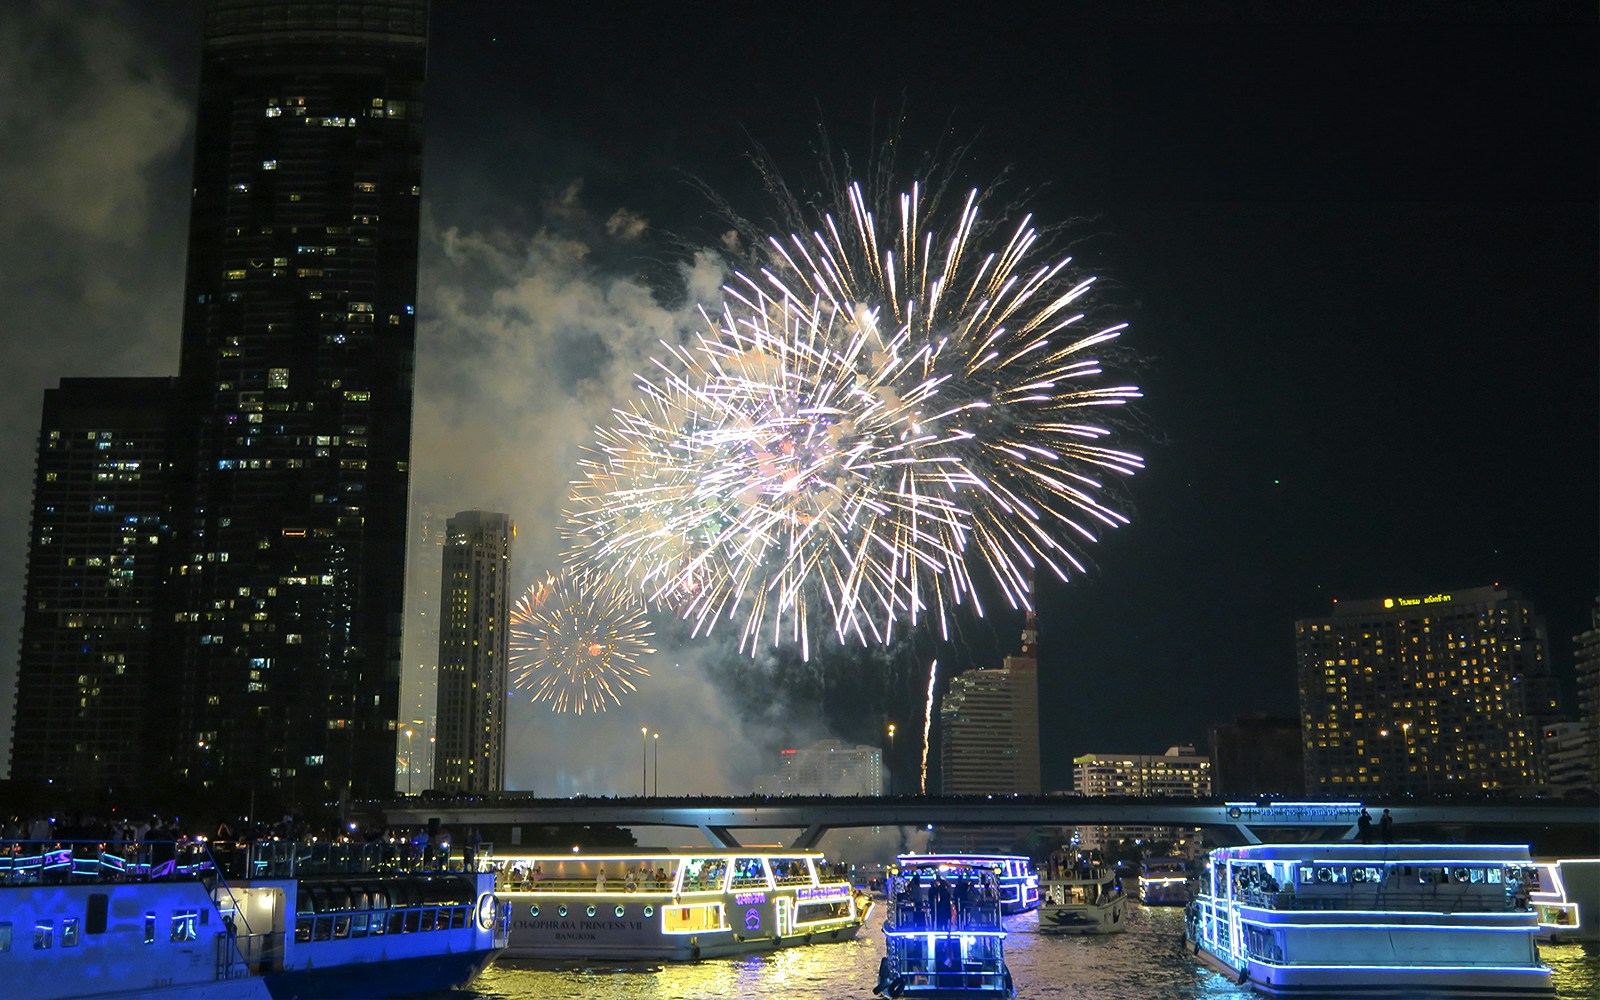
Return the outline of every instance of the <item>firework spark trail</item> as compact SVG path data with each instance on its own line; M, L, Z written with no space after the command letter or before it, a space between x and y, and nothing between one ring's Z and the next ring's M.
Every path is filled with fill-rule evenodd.
M574 487L568 516L569 563L616 578L708 632L719 619L742 619L741 647L795 640L808 657L813 629L828 626L839 640L882 643L931 616L947 638L950 611L967 600L982 615L977 576L992 581L1013 607L1030 608L1029 581L1041 564L1062 579L1084 569L1081 548L1128 519L1107 500L1106 474L1130 476L1144 465L1139 455L1106 445L1113 432L1089 415L1139 397L1136 386L1107 384L1095 352L1119 337L1124 323L1085 332L1081 304L1094 280L1068 274L1068 257L1034 263L1040 237L1028 217L1006 234L980 219L977 190L945 229L929 227L923 192L915 186L881 222L858 185L850 187L836 216L825 215L811 234L769 239L766 266L730 277L720 313L702 312L703 326L693 344L673 348L640 383L642 395L602 429ZM998 251L979 249L990 236L1000 236Z
M517 601L510 614L510 663L515 687L533 689L532 701L549 701L554 712L606 711L608 702L620 704L621 694L636 690L635 678L649 676L649 671L637 662L639 656L655 652L646 641L651 635L645 609L632 592L597 576L581 577L548 574Z
M929 674L929 680L925 705L924 726L924 734L921 759L921 791L924 797L927 793L928 767L928 760L931 742L931 729L937 672L937 658L930 663Z

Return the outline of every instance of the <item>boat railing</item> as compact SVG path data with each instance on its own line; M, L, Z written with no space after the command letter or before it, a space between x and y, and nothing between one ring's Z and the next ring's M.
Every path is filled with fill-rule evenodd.
M214 872L215 864L205 841L176 841L60 840L40 841L0 840L0 884L11 885L135 882L199 879Z
M1498 891L1484 892L1482 887L1452 883L1434 884L1319 886L1309 892L1286 889L1275 891L1246 888L1236 890L1232 897L1240 904L1274 910L1328 910L1379 909L1403 912L1510 912L1529 908L1526 900L1497 886Z
M299 841L269 839L246 841L216 841L210 844L219 869L229 878L294 878L312 875L337 874L341 875L407 873L419 874L445 872L470 873L485 870L490 859L486 852L471 850L455 853L448 847L421 845L402 840L355 841L333 840Z
M594 878L572 879L546 878L532 878L518 879L503 875L496 888L503 891L581 893L603 892L610 893L645 892L661 893L671 891L673 884L670 880L637 880L631 884L622 879L608 878L603 886Z
M897 931L932 932L974 930L998 931L1002 928L1001 907L999 901L987 900L955 903L949 908L931 906L927 900L917 901L902 897L897 899L889 914L890 929Z

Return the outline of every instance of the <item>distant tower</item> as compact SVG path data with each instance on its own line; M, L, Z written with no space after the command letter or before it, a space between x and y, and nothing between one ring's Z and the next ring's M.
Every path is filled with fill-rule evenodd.
M166 533L165 504L176 380L168 378L66 379L45 394L34 485L14 735L13 777L33 783L51 783L80 793L135 790L149 773L146 752L154 732L170 720L164 706L153 705L151 690L155 672L150 633L156 627Z
M438 741L434 754L434 788L444 792L472 793L502 790L505 783L505 728L509 633L511 547L515 532L508 515L474 510L459 513L447 521L440 590L439 640Z
M1041 779L1037 666L1037 629L1035 613L1029 610L1023 631L1021 653L1005 657L1001 668L969 670L953 678L940 706L941 764L941 790L946 795L989 794L1041 794Z
M1307 795L1348 796L1534 790L1544 781L1541 740L1544 726L1555 717L1556 690L1549 666L1545 625L1531 603L1509 590L1487 587L1468 590L1342 602L1327 616L1295 622Z

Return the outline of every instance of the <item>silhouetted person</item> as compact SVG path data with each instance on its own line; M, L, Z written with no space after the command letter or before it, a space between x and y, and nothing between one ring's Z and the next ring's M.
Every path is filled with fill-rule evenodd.
M1389 809L1385 808L1382 812L1379 823L1381 837L1383 844L1388 844L1392 843L1392 838L1393 818Z
M1358 838L1362 844L1370 844L1372 833L1372 819L1369 812L1366 808L1362 808L1358 820Z

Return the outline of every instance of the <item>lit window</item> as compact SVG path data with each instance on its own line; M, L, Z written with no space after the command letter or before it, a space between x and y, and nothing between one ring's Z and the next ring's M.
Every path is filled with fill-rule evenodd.
M262 161L262 170L276 170L279 162L275 159L267 159Z

